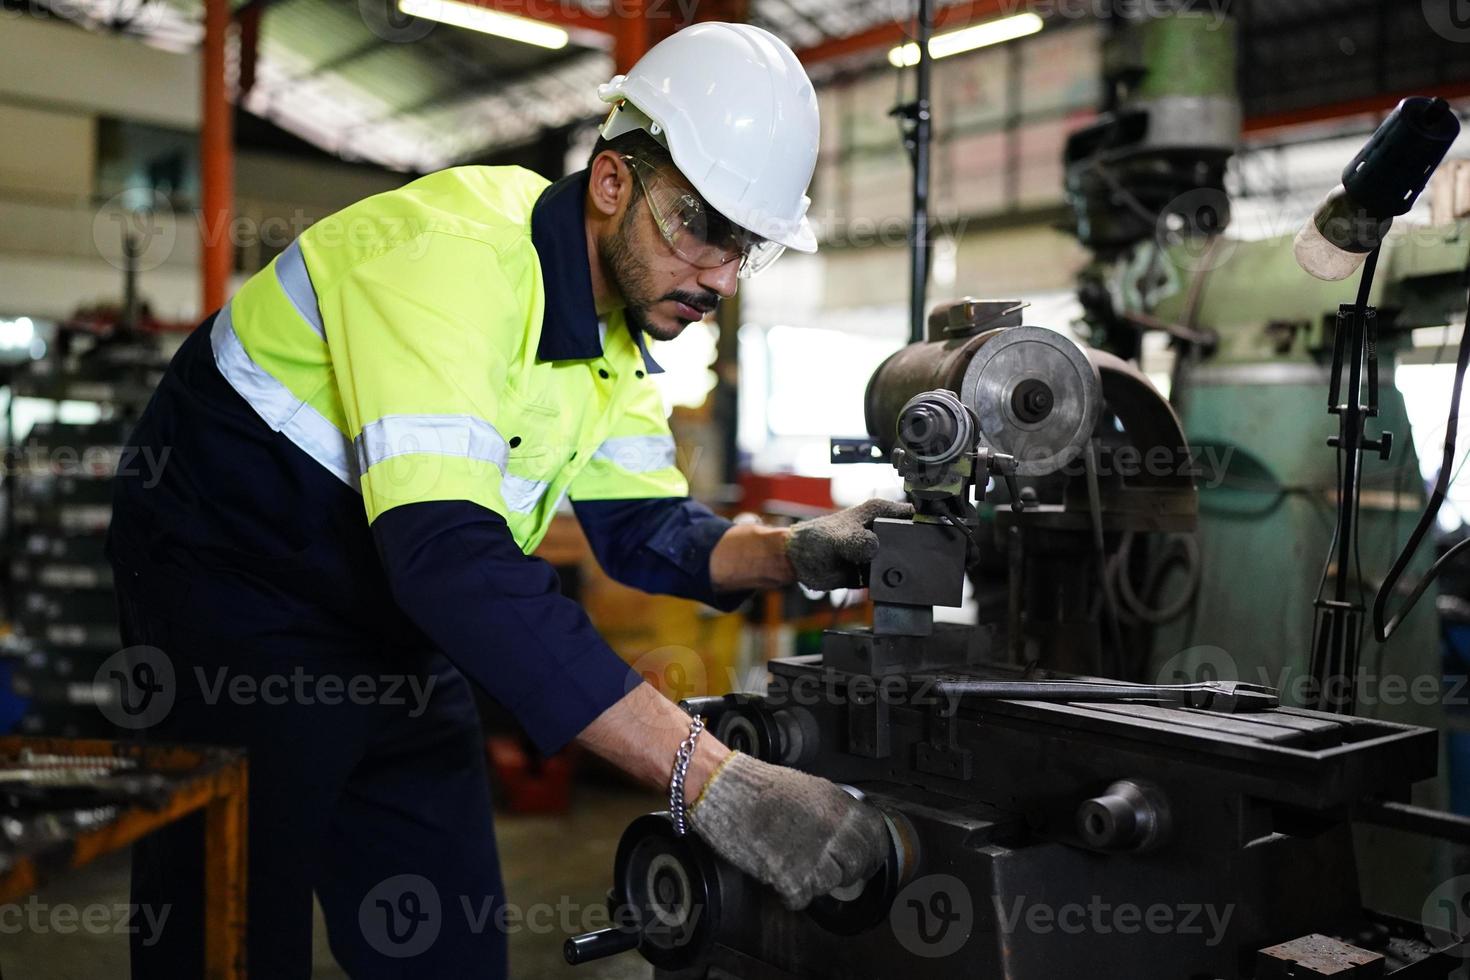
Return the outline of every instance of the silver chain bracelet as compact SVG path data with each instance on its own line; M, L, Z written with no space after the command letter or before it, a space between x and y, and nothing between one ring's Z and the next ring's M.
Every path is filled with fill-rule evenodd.
M686 812L684 786L688 767L692 758L697 740L705 725L704 718L696 715L692 720L689 734L681 743L676 753L672 771L669 794L670 811L676 834L681 837L687 834Z

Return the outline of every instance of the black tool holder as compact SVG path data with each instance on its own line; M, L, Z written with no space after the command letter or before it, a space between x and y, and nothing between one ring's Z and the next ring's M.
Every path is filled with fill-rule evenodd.
M1317 597L1311 668L1314 681L1307 706L1349 715L1354 712L1364 610L1360 587L1349 596L1349 575L1355 559L1362 453L1371 451L1386 461L1392 450L1392 435L1386 431L1374 440L1365 435L1366 420L1378 415L1377 309L1366 304L1378 256L1376 248L1365 262L1357 303L1339 306L1327 411L1339 419L1339 433L1326 441L1339 452L1340 464L1334 553L1328 561L1336 560L1331 598ZM1347 370L1346 390L1342 383L1345 362Z
M1443 98L1413 97L1403 100L1343 170L1341 186L1329 195L1312 219L1320 235L1340 252L1366 254L1355 304L1339 307L1328 406L1329 412L1339 418L1339 434L1327 442L1338 451L1340 467L1336 528L1328 560L1336 562L1330 599L1318 592L1312 651L1313 688L1307 706L1350 715L1355 709L1358 664L1365 607L1360 580L1356 598L1349 598L1349 566L1356 565L1361 453L1372 450L1387 461L1393 444L1389 432L1372 441L1364 433L1365 420L1378 414L1377 310L1368 304L1381 246L1395 218L1410 210L1459 132L1459 122ZM1396 579L1407 559L1401 556L1388 579ZM1376 605L1381 617L1383 591L1392 585L1386 580ZM1347 387L1342 389L1344 363L1347 367Z

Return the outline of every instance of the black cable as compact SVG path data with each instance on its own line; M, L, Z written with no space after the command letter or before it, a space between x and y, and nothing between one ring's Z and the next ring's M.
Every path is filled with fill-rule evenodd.
M1318 605L1321 601L1326 582L1339 537L1339 524L1334 519L1332 533L1313 602L1313 622L1309 653L1309 663L1315 662L1321 617ZM1342 473L1341 454L1340 448L1336 455L1336 480L1338 499L1341 500Z
M978 564L983 554L983 547L978 539L963 519L963 515L958 519L952 514L943 510L939 514L947 523L961 531L976 548L977 556L974 562L966 561L967 570Z
M1373 606L1373 618L1376 638L1383 644L1395 631L1448 561L1470 543L1470 537L1458 542L1435 561L1418 582L1403 605L1385 623L1385 614L1388 598L1416 553L1425 535L1434 524L1457 470L1454 465L1462 387L1470 359L1470 290L1467 288L1467 315L1457 354L1455 377L1447 423L1441 467L1429 500L1407 543L1394 561L1375 598ZM1466 265L1466 276L1470 279L1470 265Z

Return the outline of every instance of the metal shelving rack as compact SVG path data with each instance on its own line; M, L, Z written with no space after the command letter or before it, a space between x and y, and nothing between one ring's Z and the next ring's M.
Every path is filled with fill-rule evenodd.
M20 365L10 373L4 423L5 463L0 479L0 491L4 496L4 527L0 547L0 593L11 629L3 651L12 658L13 688L29 702L17 728L18 733L75 736L109 734L109 726L96 708L96 674L103 661L121 648L110 566L103 551L111 509L111 485L128 433L166 365L165 347L157 333L117 328L102 334L85 325L61 327L47 357ZM21 439L16 436L15 400L38 399L58 404L70 401L97 403L102 409L96 422L38 421Z

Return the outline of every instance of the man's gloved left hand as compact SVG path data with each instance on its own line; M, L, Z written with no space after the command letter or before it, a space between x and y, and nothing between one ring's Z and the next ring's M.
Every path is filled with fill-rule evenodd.
M871 499L859 505L825 516L804 521L793 526L786 547L786 553L799 583L816 590L828 590L856 585L856 567L871 561L878 550L878 537L869 527L875 518L911 518L914 512L912 504L881 499Z
M828 780L789 768L766 763L737 751L731 753L709 779L689 814L691 826L723 859L777 891L786 907L796 910L836 888L862 881L875 872L887 857L890 845L886 821L876 808L858 800Z

